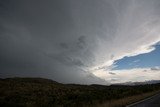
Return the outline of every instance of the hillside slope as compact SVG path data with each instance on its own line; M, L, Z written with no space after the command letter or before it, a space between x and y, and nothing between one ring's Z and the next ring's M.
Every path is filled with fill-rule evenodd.
M18 106L25 107L44 107L65 106L72 107L70 106L75 106L94 105L94 104L103 102L109 100L116 99L120 99L126 97L145 93L153 91L160 89L160 84L155 84L132 86L128 86L114 85L110 86L96 85L86 85L66 84L62 84L51 80L39 78L8 78L6 79L0 79L0 106L3 107L8 107L6 106L15 107L20 107Z

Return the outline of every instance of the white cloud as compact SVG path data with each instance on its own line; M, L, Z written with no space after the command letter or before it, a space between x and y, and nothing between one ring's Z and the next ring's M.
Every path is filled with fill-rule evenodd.
M127 2L128 4L126 7L124 6L120 13L118 7L115 7L114 10L116 11L115 13L117 17L116 23L116 27L114 28L110 28L110 27L106 25L106 29L115 30L115 32L111 35L106 31L106 34L107 35L100 39L101 35L98 35L98 46L96 50L94 51L95 57L95 66L91 67L90 68L90 72L91 72L97 76L106 80L106 81L110 81L113 77L115 83L115 79L116 80L120 82L129 81L136 81L140 80L141 81L147 79L154 79L154 77L158 79L159 79L160 73L157 74L153 73L152 75L152 69L151 71L146 73L140 71L143 71L143 69L137 69L114 71L117 75L109 75L106 71L110 71L115 61L123 58L124 57L129 57L148 53L156 49L152 46L154 45L160 41L160 21L159 17L160 17L157 13L160 9L160 8L156 7L156 4L153 2L147 2L149 3L136 1L134 2ZM105 68L105 70L103 69L97 69L100 68ZM113 8L114 6L116 4L113 4ZM111 59L111 56L115 56L113 57ZM108 35L110 35L110 37L107 36Z
M98 71L94 71L93 74L103 79L104 79L110 83L122 83L130 81L135 82L140 82L152 80L159 80L160 78L160 69L156 69L157 72L153 72L156 70L149 68L135 68L133 69L118 70L106 71L102 70ZM117 75L110 75L109 72L115 73ZM111 80L114 79L114 81Z

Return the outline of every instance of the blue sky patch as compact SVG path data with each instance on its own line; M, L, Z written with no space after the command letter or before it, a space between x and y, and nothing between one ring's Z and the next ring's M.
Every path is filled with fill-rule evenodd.
M155 45L155 50L149 53L142 54L135 56L129 57L125 57L119 60L117 60L115 64L116 66L116 67L112 69L114 70L129 69L138 68L142 68L151 67L160 66L160 44L156 44L158 45Z

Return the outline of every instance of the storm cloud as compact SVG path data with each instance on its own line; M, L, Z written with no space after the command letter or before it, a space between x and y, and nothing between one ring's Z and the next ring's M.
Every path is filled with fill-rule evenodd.
M63 83L100 84L108 84L111 82L106 79L96 74L100 71L114 73L117 77L117 72L111 72L115 61L127 56L133 56L153 51L154 49L153 45L160 41L160 0L94 0L1 0L0 3L0 77L10 77L19 76L40 77L49 78Z

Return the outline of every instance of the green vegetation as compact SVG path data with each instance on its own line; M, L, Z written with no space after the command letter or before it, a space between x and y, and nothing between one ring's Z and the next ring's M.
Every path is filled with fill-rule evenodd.
M155 91L160 89L160 84L145 85L131 86L126 86L114 85L110 86L96 85L85 85L65 84L61 84L51 80L39 78L8 78L6 79L0 79L0 106L3 107L53 107L57 106L64 107L74 107L80 106L78 107L86 106L90 106L104 102L118 99L122 99L128 97L142 94Z

